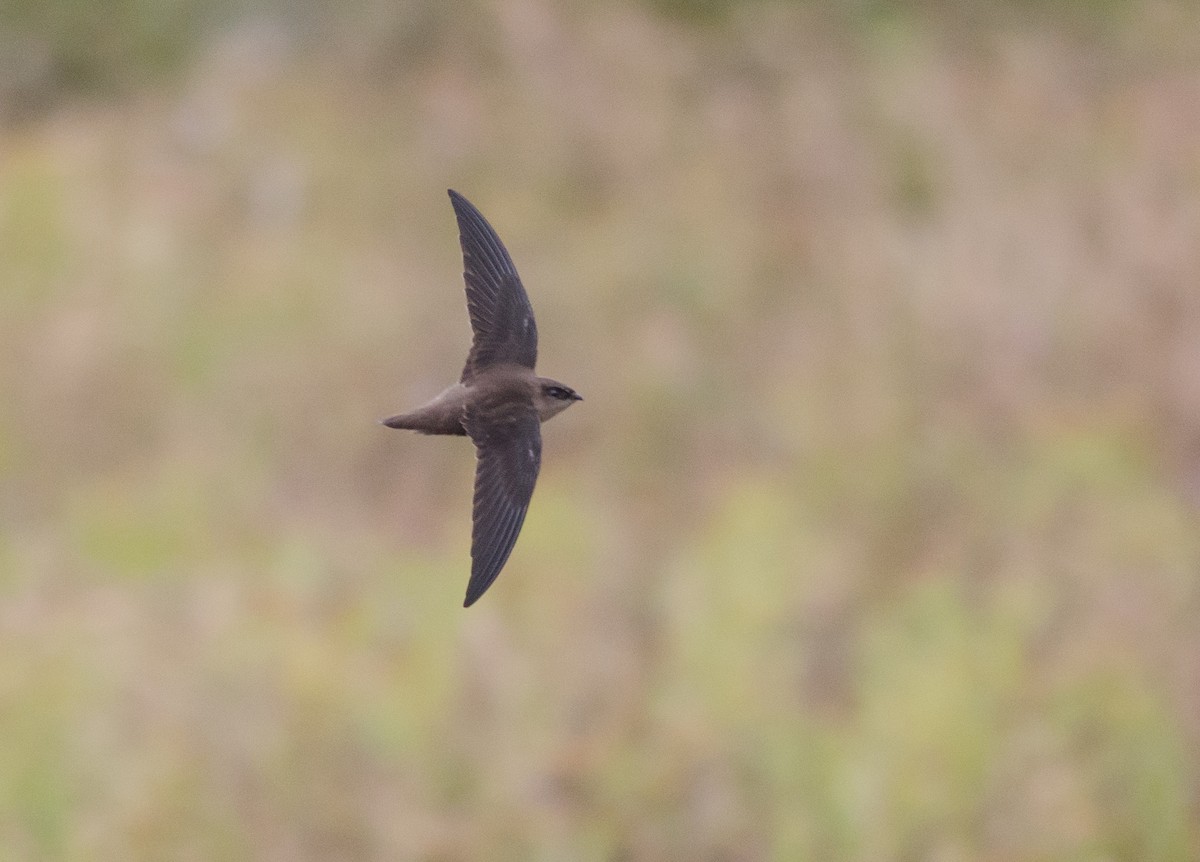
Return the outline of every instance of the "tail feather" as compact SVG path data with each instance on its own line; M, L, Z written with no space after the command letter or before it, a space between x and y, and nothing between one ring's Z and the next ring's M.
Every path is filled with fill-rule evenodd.
M380 420L380 424L393 429L412 430L422 434L433 435L453 435L464 436L466 432L461 423L447 416L429 415L428 411L421 409Z
M392 416L388 418L379 420L380 424L390 428L398 429L417 430L413 423L413 418L411 414L406 413Z

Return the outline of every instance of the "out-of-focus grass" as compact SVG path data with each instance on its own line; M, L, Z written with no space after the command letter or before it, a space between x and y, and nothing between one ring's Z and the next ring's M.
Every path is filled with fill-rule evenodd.
M678 3L592 7L520 1L433 8L230 6L220 26L179 33L172 74L159 79L137 48L84 52L126 86L96 90L43 81L38 110L0 111L0 555L0 844L7 859L1189 859L1200 855L1200 529L1200 232L1195 9L1182 3L1021 4L969 9L869 4L830 14L811 5ZM458 371L468 339L448 185L476 200L511 246L539 314L543 371L576 385L588 400L546 428L544 472L516 554L486 600L464 613L472 459L466 442L398 436L372 420L436 392ZM28 52L38 9L10 20ZM66 20L37 37L66 56Z

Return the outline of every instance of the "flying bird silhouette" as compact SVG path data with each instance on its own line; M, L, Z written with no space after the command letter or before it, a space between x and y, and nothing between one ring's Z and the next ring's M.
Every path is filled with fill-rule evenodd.
M382 420L385 426L428 434L469 435L475 445L477 458L473 500L472 567L463 607L470 607L491 586L509 557L526 515L541 464L541 424L583 398L565 384L536 375L537 329L530 302L510 256L493 228L476 208L455 190L448 190L459 227L464 266L467 306L474 337L459 381L420 408Z

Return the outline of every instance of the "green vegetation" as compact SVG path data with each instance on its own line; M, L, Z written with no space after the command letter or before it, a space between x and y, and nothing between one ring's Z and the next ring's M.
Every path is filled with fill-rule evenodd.
M647 860L1188 860L1200 857L1200 502L1200 244L1197 91L1186 59L1200 49L1200 15L1190 3L841 4L649 0L644 4L211 4L130 1L104 15L87 3L1 5L0 131L0 860L328 859ZM435 392L458 372L468 340L448 185L474 199L507 239L540 315L542 370L575 385L588 400L546 428L544 472L519 546L481 604L464 612L472 461L468 443L389 433L373 421Z

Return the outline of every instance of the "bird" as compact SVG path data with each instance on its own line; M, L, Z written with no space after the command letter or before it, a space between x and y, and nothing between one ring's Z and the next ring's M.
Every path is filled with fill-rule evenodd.
M477 449L472 512L471 571L463 607L472 606L494 582L510 556L526 516L540 468L542 445L540 425L583 398L575 390L561 382L535 374L538 334L532 306L511 257L493 227L467 198L450 188L449 194L458 225L463 258L466 299L473 339L459 380L421 407L380 420L383 426L429 434L469 436Z

